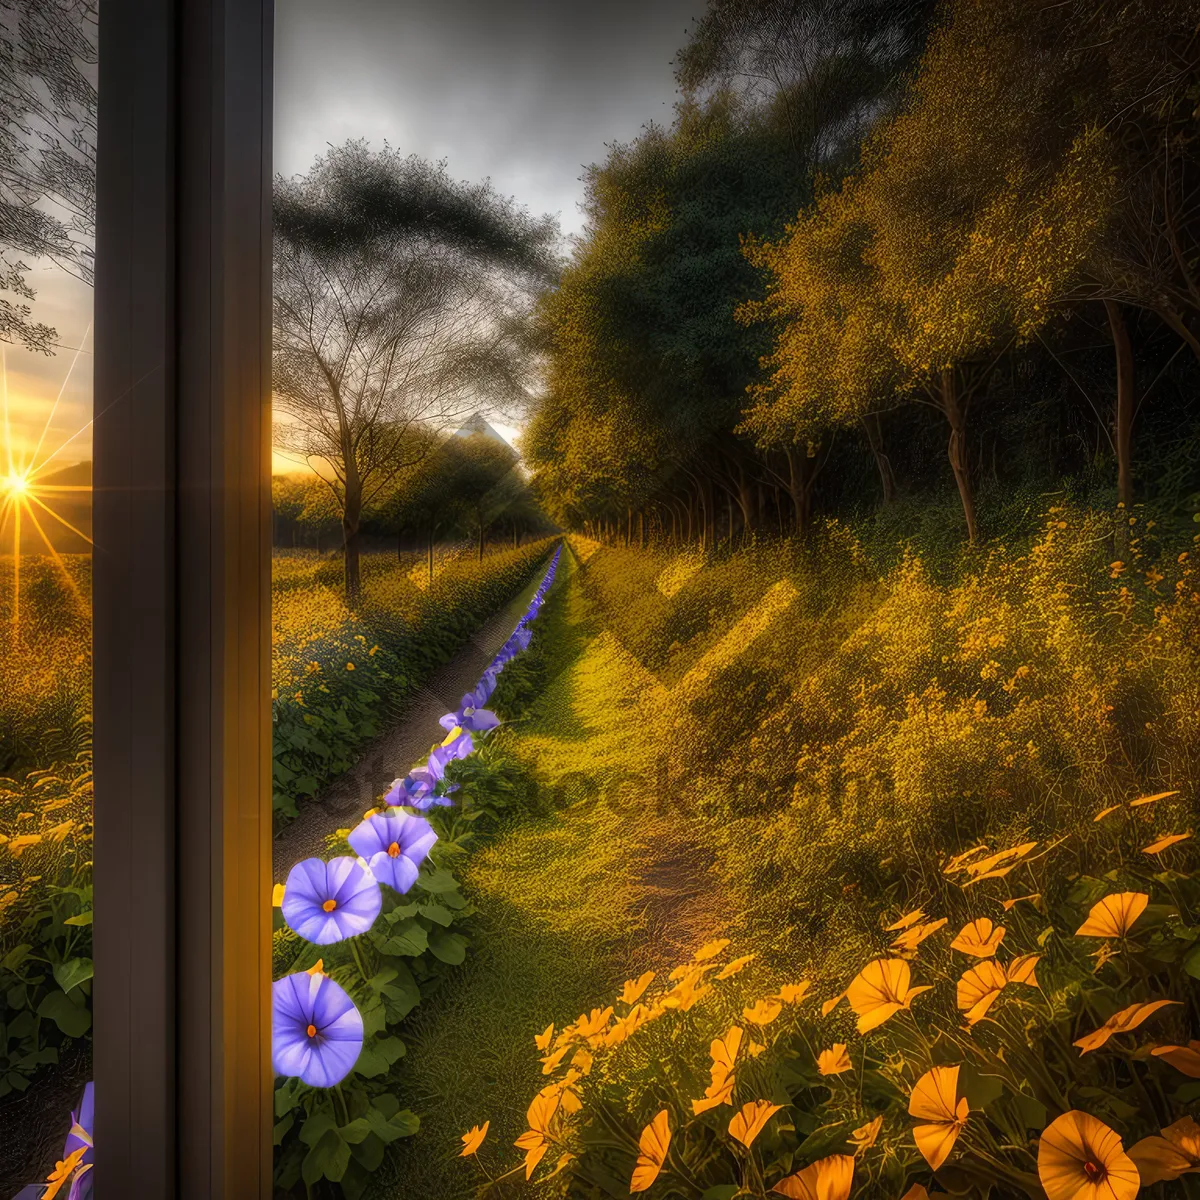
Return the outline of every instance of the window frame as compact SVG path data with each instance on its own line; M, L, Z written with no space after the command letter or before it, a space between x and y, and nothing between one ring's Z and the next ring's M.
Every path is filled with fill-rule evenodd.
M270 480L271 129L273 0L100 0L100 18L93 472L95 861L94 870L94 1062L98 1200L138 1195L189 1200L272 1196L271 961Z

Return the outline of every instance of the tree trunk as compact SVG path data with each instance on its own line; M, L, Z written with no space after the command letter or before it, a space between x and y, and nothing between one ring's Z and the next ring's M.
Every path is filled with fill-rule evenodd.
M951 427L948 449L948 456L959 492L967 527L969 542L974 543L978 540L977 520L973 493L970 478L966 434L966 411L959 395L956 375L952 368L943 371L941 376L940 395L942 409Z
M1135 397L1135 368L1131 342L1127 325L1119 305L1114 301L1105 299L1104 303L1115 350L1117 382L1117 394L1114 427L1114 441L1118 470L1118 500L1128 511L1133 505L1133 484L1131 464L1132 438Z
M868 442L880 475L883 489L883 503L888 504L894 500L896 491L895 479L890 460L885 452L881 419L879 413L867 413L861 418Z
M432 526L428 529L428 546L427 550L428 580L431 585L434 577L434 530Z
M483 562L484 552L484 527L482 519L479 524L478 543L478 558L479 562Z
M646 545L644 512L639 511L638 518L638 528L639 548L644 550Z
M810 519L812 482L815 474L811 472L807 455L801 456L794 445L788 445L785 450L789 468L788 491L793 507L795 532L803 536L807 531Z

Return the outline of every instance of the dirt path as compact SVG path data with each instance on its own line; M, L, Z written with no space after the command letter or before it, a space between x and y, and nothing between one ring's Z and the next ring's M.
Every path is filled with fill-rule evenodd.
M393 781L425 758L431 746L445 736L437 720L448 711L456 708L463 694L475 686L481 674L516 626L545 572L545 566L507 606L488 620L450 661L440 668L415 697L405 717L369 743L354 766L329 784L276 836L273 846L273 878L281 883L297 860L324 854L326 837L372 807Z

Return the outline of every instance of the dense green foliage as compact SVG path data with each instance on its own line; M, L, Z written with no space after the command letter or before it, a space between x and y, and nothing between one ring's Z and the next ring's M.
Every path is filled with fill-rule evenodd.
M588 233L543 311L551 384L536 406L527 444L544 501L564 522L610 540L617 533L711 543L756 531L806 527L816 509L845 516L874 503L945 488L947 453L971 540L1000 533L994 498L1013 487L1056 488L1065 475L1084 481L1097 497L1195 508L1197 261L1200 213L1193 109L1200 79L1194 0L1145 3L946 0L930 25L928 5L897 5L888 19L875 7L724 0L711 6L680 58L680 79L691 88L670 131L654 128L589 172Z

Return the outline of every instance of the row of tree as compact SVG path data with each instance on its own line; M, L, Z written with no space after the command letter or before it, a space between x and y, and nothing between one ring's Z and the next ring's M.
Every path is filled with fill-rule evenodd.
M713 0L676 63L683 98L671 129L653 127L588 173L588 229L558 287L545 295L538 314L548 378L524 441L543 499L563 523L632 534L635 525L711 540L724 513L728 530L780 523L805 528L822 477L832 501L845 500L851 453L874 464L885 503L898 492L896 458L912 457L896 438L942 439L971 540L979 536L975 488L988 458L1043 458L1038 442L1054 442L1050 473L1111 459L1119 502L1135 499L1135 416L1161 402L1196 437L1195 377L1200 351L1200 175L1196 139L1200 68L1200 0L949 0L943 5L844 0Z
M360 515L360 537L393 544L400 556L418 549L426 551L431 576L435 544L448 540L473 539L480 559L489 540L518 544L526 537L546 534L552 527L531 490L515 450L494 433L481 431L448 437L424 425L411 433L409 439L423 444L405 448L408 465L394 475L387 487L380 490ZM276 545L295 546L301 540L344 550L342 493L331 473L303 472L274 475L272 485Z

